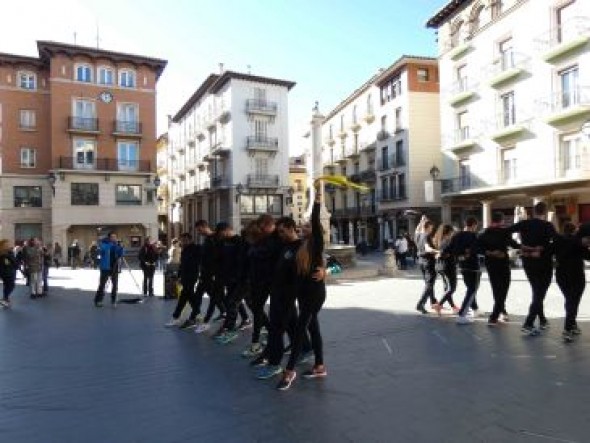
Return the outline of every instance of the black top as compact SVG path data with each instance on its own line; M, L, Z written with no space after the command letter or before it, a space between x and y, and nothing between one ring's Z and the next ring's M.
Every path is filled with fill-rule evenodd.
M17 261L12 251L8 251L0 255L0 277L4 279L14 279L16 276L16 271L18 267Z
M520 245L511 237L511 233L506 228L500 227L489 227L480 233L477 240L477 248L479 253L485 256L486 262L509 262L508 252L508 248L519 249Z
M214 234L206 235L202 245L201 246L202 250L200 267L201 265L201 279L208 280L212 279L216 272L217 268L217 264L219 252L217 246L217 241Z
M303 242L301 239L297 239L284 245L278 259L274 273L273 286L273 294L279 294L293 288L296 280L297 271L296 266L296 255L299 248Z
M246 244L242 237L235 235L234 236L218 240L219 257L217 277L221 279L222 283L227 284L242 281L245 277L245 264Z
M142 269L148 266L155 267L156 262L158 258L158 253L156 249L153 245L148 244L144 244L140 249L138 253L138 259L140 263L140 266Z
M275 232L262 239L257 243L249 246L247 256L248 266L248 272L251 283L263 285L267 285L271 283L273 278L273 272L276 266L283 247L282 243L275 230Z
M448 254L455 256L461 269L468 270L479 270L479 262L477 254L477 236L474 232L466 231L461 231L453 236L449 244L442 252L443 255Z
M199 266L201 259L201 250L200 246L194 243L190 243L182 248L180 259L179 274L181 282L190 282L193 284L197 280L199 272Z
M311 215L311 225L312 231L310 239L308 241L311 254L310 276L319 267L324 266L323 258L324 246L324 242L320 217L321 203L318 202L314 202Z
M553 225L549 222L541 219L534 218L532 219L524 220L517 223L508 228L507 229L509 233L519 233L521 236L521 241L524 259L530 257L529 248L540 247L540 258L550 258L551 254L551 244L557 233Z
M571 274L584 275L584 260L590 260L590 250L584 246L580 238L570 235L557 235L554 240L553 249L555 253L557 265L556 272L558 272L570 275Z

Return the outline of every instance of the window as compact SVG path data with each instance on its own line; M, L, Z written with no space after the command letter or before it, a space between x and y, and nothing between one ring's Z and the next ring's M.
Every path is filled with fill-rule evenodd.
M137 134L139 133L138 112L138 105L134 103L120 103L117 107L117 113L116 132L122 133Z
M82 64L80 65L76 65L75 70L75 80L81 82L88 82L88 83L92 81L92 70L90 66L88 65Z
M381 129L382 131L386 131L387 129L387 115L383 115L381 118Z
M259 120L255 120L254 123L254 131L256 139L265 139L267 136L268 123L267 121Z
M332 140L333 138L333 126L331 123L329 126L329 139Z
M429 72L427 68L418 68L417 73L417 78L419 82L428 82L429 80Z
M500 56L501 70L503 71L514 67L514 61L513 42L512 38L508 38L499 43L498 48Z
M98 83L102 85L113 85L114 83L114 71L112 68L104 67L99 67L98 70Z
M139 162L139 148L136 142L123 141L125 142L118 142L117 146L118 148L118 170L129 170L133 171L138 170Z
M401 107L397 107L395 111L395 123L396 127L395 128L396 132L402 130L402 109Z
M502 12L503 4L503 0L493 0L491 4L491 13L492 19L495 19L499 17Z
M557 43L567 41L577 36L579 30L576 21L576 13L573 1L556 10L557 38Z
M383 177L381 180L381 184L382 198L384 200L386 200L388 195L388 179L387 177Z
M35 90L37 86L36 83L36 74L31 72L18 72L18 84L19 88L29 90Z
M585 154L584 149L585 145L578 133L573 135L567 135L562 137L560 149L561 149L560 158L561 168L564 174L567 174L581 169Z
M565 109L577 104L580 98L579 96L578 73L578 66L575 66L560 72L559 75L561 94L561 107Z
M74 139L74 169L94 169L95 165L96 149L96 141L88 139Z
M352 122L353 124L357 124L357 107L355 104L352 111Z
M509 183L515 181L517 177L517 160L516 151L513 147L512 149L504 149L502 152L502 167L503 177L504 183Z
M382 105L392 100L401 95L402 91L401 83L401 79L398 75L389 80L381 86L381 103Z
M97 183L71 183L71 205L79 205L83 206L88 205L99 205L99 188Z
M407 198L406 191L406 177L405 173L402 173L397 175L398 185L398 198L403 199Z
M21 148L21 168L35 168L36 166L36 149L30 148Z
M395 157L396 166L404 166L405 164L405 155L403 145L403 140L400 140L396 142L396 146Z
M345 131L345 122L344 124L345 118L343 114L341 115L340 116L340 131L343 132Z
M135 72L130 70L123 70L119 72L119 86L124 87L130 88L134 88L136 84L135 76Z
M457 126L458 128L457 141L463 141L468 139L470 135L469 132L469 116L467 110L458 114L457 115Z
M142 187L139 185L116 185L115 196L116 205L142 205Z
M268 159L264 158L257 158L255 159L254 170L255 176L260 177L267 176L268 174Z
M34 129L36 126L36 111L32 110L20 110L20 115L19 124L21 129Z
M95 101L76 99L73 102L73 116L71 124L73 129L77 129L89 131L94 131L98 130L98 123L95 117L96 114L95 109Z
M42 188L39 186L14 186L14 207L42 207Z
M459 176L461 189L465 189L470 187L470 181L471 177L470 170L470 163L468 159L460 160L459 165Z
M260 103L264 103L266 100L266 90L262 88L254 88L254 99L260 102Z
M381 155L382 165L382 170L386 170L389 169L389 160L388 156L389 156L388 150L388 146L384 146L382 149Z
M302 180L297 179L296 181L295 179L295 191L297 192L301 192L303 191L303 187Z
M390 199L397 199L398 195L397 194L397 187L396 176L391 176L389 182L389 194Z
M459 66L456 70L457 82L458 85L457 92L462 92L467 91L468 87L467 66L468 65L461 65L463 66Z
M511 91L505 94L501 95L502 117L502 126L507 127L515 124L516 122L515 110L514 97L514 92Z

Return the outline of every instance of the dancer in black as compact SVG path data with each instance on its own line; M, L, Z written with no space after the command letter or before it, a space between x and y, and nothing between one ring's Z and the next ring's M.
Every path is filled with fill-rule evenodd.
M423 215L416 229L415 238L417 246L418 261L424 279L425 285L424 289L417 305L416 309L423 314L429 313L425 308L426 301L430 300L431 306L435 311L440 312L440 306L437 301L434 294L434 285L436 280L435 257L439 252L435 247L433 241L433 236L434 224Z
M572 223L565 223L563 230L563 235L555 237L554 242L554 247L557 265L555 270L557 283L561 290L565 298L565 308L566 314L562 336L565 342L569 342L573 341L575 336L581 333L576 320L579 306L586 284L584 265L584 260L590 260L590 250L582 243L581 239L575 236L576 228Z
M521 237L521 251L524 270L532 289L532 300L528 314L522 327L524 333L530 335L538 335L540 331L535 326L535 319L539 318L540 330L548 328L548 322L544 314L543 304L546 293L551 283L553 273L552 252L552 243L557 234L553 225L544 219L547 212L547 205L543 202L539 202L534 207L534 218L521 221L508 228L510 233L519 233Z
M323 358L323 345L318 318L318 314L326 299L326 289L324 280L325 274L324 268L323 253L324 248L323 231L320 221L321 195L320 190L321 184L317 183L315 198L311 216L311 223L304 224L302 228L304 239L297 250L295 258L295 267L291 269L296 272L295 281L295 293L299 308L299 313L296 325L295 337L291 350L291 354L282 378L277 386L278 390L285 390L289 388L296 377L295 366L302 351L305 336L309 330L315 361L313 368L302 375L307 378L325 377L327 374Z
M455 256L462 273L464 283L466 287L466 292L460 309L458 313L457 324L467 324L472 323L473 319L467 316L470 306L474 311L474 316L477 310L476 295L479 286L480 278L480 269L476 243L477 239L476 233L478 224L474 217L468 217L465 221L465 225L464 230L454 235L449 244L442 252L443 255L449 254Z
M439 254L435 265L437 274L441 276L444 286L444 294L439 303L441 310L445 302L448 302L454 312L457 313L460 309L454 304L453 296L457 287L457 269L455 257L450 254ZM455 233L454 229L451 225L445 224L438 228L433 241L435 248L441 251L447 247ZM440 308L438 312L440 315Z
M150 237L146 237L145 241L138 253L138 258L143 275L143 296L154 296L154 292L153 283L157 259L158 261L158 253L153 243L151 242Z
M516 249L520 248L520 245L512 239L511 235L506 228L502 227L504 215L500 212L496 212L492 214L491 225L481 233L478 238L478 251L485 256L485 263L488 274L494 300L494 306L488 320L488 326L497 326L500 315L504 315L505 320L507 318L505 306L506 299L511 280L511 274L509 257L508 252L509 247Z

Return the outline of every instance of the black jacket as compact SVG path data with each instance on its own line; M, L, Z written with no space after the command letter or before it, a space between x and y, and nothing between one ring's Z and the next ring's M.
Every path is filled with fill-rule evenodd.
M193 284L197 281L199 273L199 267L201 260L201 247L194 243L190 243L182 248L180 260L179 273L180 279L182 284L188 283Z
M210 280L214 277L218 270L220 257L219 258L220 253L217 240L214 234L206 236L201 247L202 250L200 267L201 275L201 279L206 280Z
M556 259L556 274L561 274L567 276L584 278L584 260L590 260L590 250L582 243L581 239L575 236L565 235L558 235L554 238L553 249Z
M511 237L511 233L506 228L498 227L489 227L480 233L477 240L478 252L479 253L485 256L486 263L502 263L507 264L509 261L508 252L508 248L518 249L521 246Z
M477 236L474 232L466 231L461 231L453 236L449 244L442 252L443 255L448 254L455 256L460 268L466 270L479 270L479 260L477 254Z
M236 236L218 240L219 255L218 270L216 277L221 279L222 284L229 284L243 281L246 276L246 259L247 245L242 237L235 235Z

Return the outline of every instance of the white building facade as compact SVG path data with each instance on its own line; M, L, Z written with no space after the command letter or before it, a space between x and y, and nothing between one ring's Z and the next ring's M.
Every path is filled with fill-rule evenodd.
M402 56L388 68L380 72L355 91L328 114L322 128L324 144L323 149L324 169L326 173L346 176L353 181L365 184L372 189L366 194L328 186L326 190L326 205L332 216L331 223L339 243L354 244L365 242L376 249L396 236L414 230L417 214L424 213L435 219L440 219L440 204L433 200L426 200L423 183L430 178L429 172L433 165L440 164L438 71L437 60L428 57Z
M294 86L293 82L228 71L219 75L213 74L209 76L173 118L169 133L169 183L172 206L170 216L172 223L176 223L179 230L193 231L194 223L201 218L212 224L227 222L238 232L249 221L265 213L280 216L286 214L289 188L288 103L288 92Z
M438 31L441 90L440 100L442 149L443 155L441 187L445 219L458 224L466 215L475 215L486 225L492 209L504 212L507 218L513 217L515 206L531 207L535 201L545 200L548 204L553 221L559 226L566 221L581 222L590 220L590 137L581 129L590 118L590 0L486 0L482 1L451 1L435 14L426 25Z

